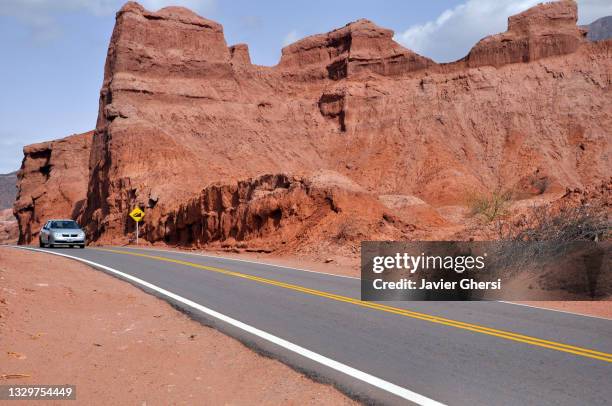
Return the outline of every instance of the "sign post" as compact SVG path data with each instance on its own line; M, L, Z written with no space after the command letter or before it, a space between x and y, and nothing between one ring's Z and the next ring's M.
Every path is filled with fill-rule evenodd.
M139 207L135 207L129 214L129 215L136 223L136 245L138 245L139 235L139 223L143 218L145 214L143 210L142 211Z

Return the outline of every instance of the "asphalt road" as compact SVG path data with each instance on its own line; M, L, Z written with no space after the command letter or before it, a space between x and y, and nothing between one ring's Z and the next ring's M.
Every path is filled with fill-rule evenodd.
M323 381L331 382L358 399L389 404L425 404L476 405L609 405L612 401L612 321L497 302L387 302L383 304L361 302L359 281L355 279L230 259L159 250L116 248L100 248L44 250L95 262L151 284L144 289L169 301L203 322L221 330L258 350L281 360ZM196 304L211 310L207 313L195 308ZM176 295L169 299L161 289ZM270 337L281 340L285 344L274 342ZM142 282L131 280L135 284L142 287Z

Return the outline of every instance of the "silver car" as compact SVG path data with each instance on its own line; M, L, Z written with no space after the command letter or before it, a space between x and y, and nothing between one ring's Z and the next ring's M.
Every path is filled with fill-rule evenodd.
M84 248L86 244L86 239L84 231L81 228L74 220L64 219L60 219L58 220L49 220L42 228L39 235L39 243L40 247L49 247L70 246Z

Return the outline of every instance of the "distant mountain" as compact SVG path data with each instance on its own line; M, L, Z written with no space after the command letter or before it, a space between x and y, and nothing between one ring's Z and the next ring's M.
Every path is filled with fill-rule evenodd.
M0 174L0 210L10 208L12 209L16 196L17 171L7 174Z
M588 30L587 38L592 41L597 41L612 38L612 16L607 16L599 19L588 25L581 27Z

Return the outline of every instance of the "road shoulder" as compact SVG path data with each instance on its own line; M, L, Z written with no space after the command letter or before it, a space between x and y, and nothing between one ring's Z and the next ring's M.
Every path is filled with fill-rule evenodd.
M147 294L129 284L70 260L44 254L0 247L0 325L4 350L0 355L0 375L25 375L21 378L1 380L6 384L76 384L78 400L91 404L112 404L173 403L193 399L205 404L320 404L329 402L345 404L353 403L331 386L317 383L277 361L258 355L237 341L192 320L163 301Z

